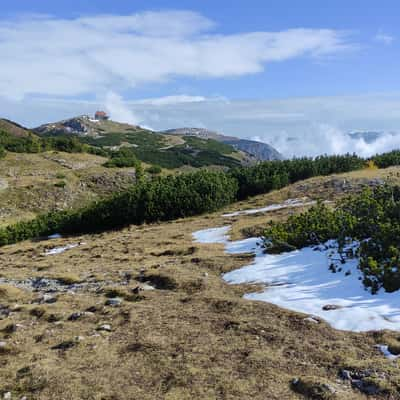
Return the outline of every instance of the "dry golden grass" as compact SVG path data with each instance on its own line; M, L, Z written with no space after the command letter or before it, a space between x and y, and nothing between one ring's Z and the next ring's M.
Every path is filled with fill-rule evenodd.
M122 169L106 168L101 165L107 160L101 157L83 153L74 154L58 152L48 152L37 154L30 154L8 153L6 157L0 160L0 226L9 224L24 219L30 219L39 213L54 209L65 209L83 206L100 197L111 193L117 190L125 188L134 182L134 170L130 168Z
M258 288L247 285L228 285L221 278L221 274L251 262L251 255L226 255L222 245L193 244L192 231L232 223L235 237L243 236L245 230L255 225L263 226L270 218L286 218L288 209L268 214L236 217L234 222L220 216L223 212L173 222L128 228L120 231L40 242L25 242L0 249L0 277L18 279L33 277L50 277L74 276L85 282L97 282L98 290L87 289L58 293L56 303L42 304L34 303L39 294L7 288L0 292L0 303L11 307L20 304L0 325L0 340L7 343L8 351L0 354L0 394L10 391L17 400L25 395L30 399L50 400L75 399L105 400L156 399L233 399L272 400L307 398L291 389L292 378L302 378L306 393L319 385L327 384L335 388L335 399L357 400L367 398L338 377L341 368L374 370L382 378L374 383L387 390L380 398L397 399L400 375L397 361L393 363L385 359L373 345L380 343L400 344L394 332L356 333L336 331L323 322L316 324L305 320L305 315L288 311L267 303L249 301L242 298L243 294ZM305 195L299 184L286 189L230 206L229 211L272 204L290 197L301 197ZM47 248L78 242L87 243L57 255L42 256ZM307 196L313 198L321 194L317 179L302 183L310 186ZM157 289L137 293L141 276ZM109 307L104 304L110 296L124 298L120 307ZM110 333L98 328L107 324L111 326ZM76 312L83 313L76 319L69 317Z

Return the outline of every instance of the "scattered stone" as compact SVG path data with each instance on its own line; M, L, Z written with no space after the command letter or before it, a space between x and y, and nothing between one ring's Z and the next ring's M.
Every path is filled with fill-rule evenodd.
M139 273L138 280L140 282L144 282L145 278L145 269L143 268L141 268Z
M155 290L155 287L151 285L146 282L145 282L140 285L140 290L146 291L151 290Z
M50 294L44 294L43 297L43 302L49 304L55 303L57 301L57 297Z
M125 281L129 283L132 280L133 276L132 271L123 271L119 273L121 274L120 275Z
M349 380L351 381L352 379L350 371L344 369L340 371L340 377L345 380Z
M16 332L17 328L16 324L12 323L11 323L7 325L1 330L5 333L9 335L15 332Z
M76 342L72 340L69 340L62 342L50 348L53 350L60 350L64 351L69 349L75 346L76 344Z
M98 331L102 331L111 332L112 330L111 325L107 324L102 324L104 325L100 325L97 329Z
M340 309L342 308L342 306L333 304L328 304L324 306L323 305L322 310L326 311L330 311Z
M49 323L56 323L61 322L59 321L63 318L62 317L56 314L52 313L53 314L48 315L47 320Z
M356 388L362 392L368 395L376 395L380 393L381 391L379 387L374 383L368 380L360 379L362 380L353 380L352 382L352 386Z
M332 400L336 398L335 394L336 390L329 384L324 382L319 382L312 378L294 378L291 383L291 387L295 392L304 395L307 399L324 400Z
M84 314L85 313L79 312L75 312L73 313L68 317L68 321L75 321L81 318Z
M7 353L9 349L8 350L8 346L6 342L4 341L0 341L0 354L2 354Z
M111 298L106 301L105 305L109 306L116 307L120 306L122 303L122 299L118 297L114 298Z
M6 318L10 315L10 308L8 306L0 304L0 320Z
M373 381L372 376L374 375L371 371L367 370L359 371L353 371L342 369L339 374L342 379L350 381L351 385L363 393L369 395L377 395L382 392L381 388ZM385 378L383 375L381 378Z
M141 287L137 286L136 287L131 289L131 292L134 294L139 294L140 290L140 288Z
M310 322L315 324L319 324L320 322L319 320L313 317L307 317L303 319L305 320L304 321Z
M11 392L7 392L3 395L3 399L6 400L10 400L12 399L12 395Z

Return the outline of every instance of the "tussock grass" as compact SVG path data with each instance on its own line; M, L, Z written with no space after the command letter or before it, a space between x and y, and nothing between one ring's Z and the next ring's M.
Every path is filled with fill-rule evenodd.
M367 398L348 383L337 378L341 369L362 371L374 370L373 378L384 389L382 399L398 399L400 376L398 362L389 362L374 346L379 343L397 344L399 335L393 332L359 333L335 331L322 321L318 324L307 321L304 315L288 311L270 304L245 300L241 295L258 288L252 285L229 285L221 280L220 274L251 263L252 255L228 255L221 244L206 245L192 244L192 231L224 225L228 222L220 213L167 223L131 227L123 230L73 238L88 244L51 257L40 257L44 247L43 242L25 242L2 248L0 254L1 273L3 277L23 279L41 275L37 268L49 266L52 277L75 276L72 281L98 280L105 289L58 294L58 301L52 304L33 305L30 300L37 295L9 287L0 286L0 304L21 304L21 308L2 321L2 327L12 323L23 326L4 339L15 352L0 354L0 395L11 390L13 397L44 400L75 399L151 400L156 399L214 399L273 400L311 398L314 389L326 384L335 388L336 400L361 400ZM304 189L295 186L231 206L229 210L262 206L301 195ZM235 238L243 238L251 226L264 224L272 218L286 218L287 214L283 212L252 216L241 216L233 223L232 232ZM125 299L138 284L135 278L142 275L144 280L158 289L139 293L142 301L129 301ZM310 187L306 195L312 198L321 193L317 180L302 182ZM104 306L106 296L125 298L119 307ZM293 390L291 383L295 377L301 379L305 387L303 394ZM70 341L75 344L66 350L51 350L54 346ZM74 312L87 312L84 317L72 321L67 319ZM128 284L121 276L122 271L129 271L133 276ZM105 324L111 325L111 332L97 331L98 327ZM191 247L196 247L195 254L186 254Z

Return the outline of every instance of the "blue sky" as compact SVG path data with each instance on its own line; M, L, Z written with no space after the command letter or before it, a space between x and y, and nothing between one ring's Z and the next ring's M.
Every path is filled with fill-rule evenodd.
M323 125L339 130L370 129L400 130L396 96L400 91L399 23L400 4L394 0L276 1L255 0L239 1L203 1L43 0L3 0L0 12L0 48L7 61L0 66L0 104L9 118L16 118L29 126L66 116L84 109L90 112L97 107L104 107L120 118L159 129L193 123L246 137L257 137L261 140L270 141L280 135L293 135L297 131ZM245 133L242 123L234 123L223 118L233 110L239 114L247 112ZM374 101L379 112L366 115L364 123L360 106ZM267 104L274 112L260 119L260 111L252 121L249 109L264 111ZM224 109L220 117L207 119L210 109ZM343 113L343 109L353 110L353 114ZM389 94L391 106L386 107Z

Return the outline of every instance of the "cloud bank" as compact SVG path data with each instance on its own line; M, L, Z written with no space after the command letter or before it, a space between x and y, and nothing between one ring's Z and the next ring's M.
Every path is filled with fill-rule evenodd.
M118 92L144 84L164 82L177 77L214 78L242 76L263 71L266 64L304 56L319 57L351 48L348 36L343 32L327 29L292 29L276 32L250 32L231 34L219 34L213 31L215 23L201 15L190 11L165 11L161 12L144 12L126 16L118 15L101 15L71 19L63 19L40 15L20 17L15 20L0 20L0 51L3 56L0 65L0 95L12 99L22 99L25 95L74 96L112 91Z

